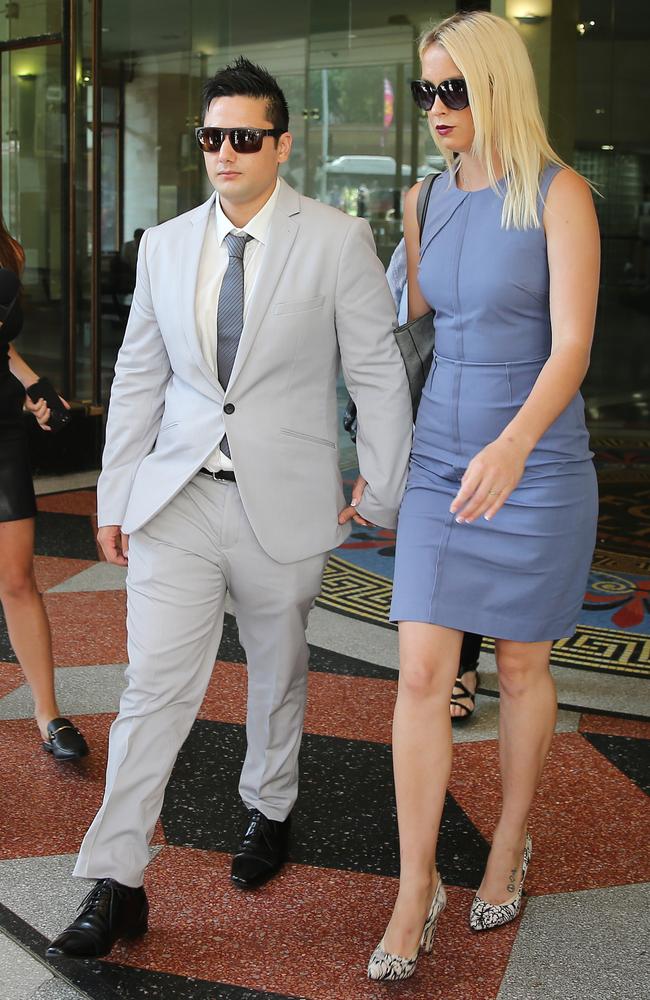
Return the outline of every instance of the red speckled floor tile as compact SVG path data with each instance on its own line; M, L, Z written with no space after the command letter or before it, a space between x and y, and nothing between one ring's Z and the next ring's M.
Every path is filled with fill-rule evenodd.
M51 557L45 556L35 556L34 561L36 577L39 590L43 592L60 584L86 569L96 565L94 561L87 560Z
M100 592L46 594L44 599L52 630L55 661L57 665L70 666L109 663L123 663L127 661L125 610L126 597L124 591L98 591Z
M532 810L530 826L534 851L526 886L531 895L575 891L650 880L650 856L647 850L648 806L645 794L601 755L578 733L555 735L540 787ZM498 815L501 800L497 742L487 741L477 744L463 744L456 747L450 789L455 799L484 836L490 840Z
M44 511L82 515L92 515L96 513L97 499L95 490L81 490L44 495L37 498L37 508Z
M484 936L471 934L466 922L473 892L451 887L447 909L441 917L433 956L422 956L413 979L399 985L372 984L366 977L366 963L389 918L396 890L395 879L289 864L280 877L254 893L242 893L229 883L230 858L223 854L165 847L149 868L145 883L151 903L150 932L140 942L118 945L110 956L112 962L318 1000L381 1000L389 996L405 1000L495 1000L517 930L516 923Z
M312 671L309 675L308 701L304 727L306 732L343 738L389 743L391 738L392 716L397 685L391 681L331 674ZM218 661L206 693L199 718L215 721L244 724L245 720L247 681L245 665L237 664L225 664Z
M636 737L650 740L650 722L644 721L618 718L611 716L592 715L586 713L581 716L579 727L580 732L600 733L611 735Z
M253 893L242 893L230 883L230 848L235 841L235 785L243 750L247 679L242 663L217 663L195 728L181 756L166 801L167 842L158 823L153 843L164 845L145 876L151 904L150 932L139 942L119 942L99 977L94 964L79 989L92 997L125 997L123 981L139 983L132 996L190 996L198 979L203 1000L223 993L213 982L227 983L223 995L242 1000L256 990L306 1000L496 1000L520 922L483 935L472 935L467 924L473 889L448 886L448 906L440 921L433 957L422 956L414 978L402 984L373 984L366 979L366 964L388 921L396 892L397 848L391 805L390 740L396 684L384 677L356 676L360 668L330 663L327 653L310 674L303 757L300 849L278 878ZM579 732L556 734L530 822L535 847L526 890L531 896L634 884L650 879L650 859L647 853L647 799L641 790L643 739L650 739L650 723L588 713L581 715ZM76 852L103 796L108 733L113 714L72 716L87 737L92 754L79 764L59 764L44 752L32 719L0 721L0 859L26 859ZM483 837L490 838L500 807L498 744L490 740L455 745L451 792L438 858L453 882L478 885L485 852ZM124 592L45 593L57 663L67 667L127 662ZM96 491L77 490L39 498L41 551L84 558L36 557L38 585L44 592L93 565ZM16 663L0 663L0 698L25 683ZM181 977L161 993L149 975L155 972ZM226 634L222 656L243 656L234 636ZM370 835L367 821L386 809ZM1 656L11 656L5 633ZM233 788L231 799L222 796L223 788Z
M245 665L228 663L217 661L200 710L198 718L207 720L241 724L245 723L247 687L247 674Z
M21 686L25 681L24 676L20 667L13 663L0 662L0 698Z
M78 763L58 763L42 749L40 736L33 720L0 721L0 737L3 749L0 755L0 788L2 792L2 821L0 825L0 858L32 857L76 852L85 833L102 801L104 787L108 734L114 715L72 716L82 730L91 750L90 754ZM154 840L158 843L164 842L160 827Z

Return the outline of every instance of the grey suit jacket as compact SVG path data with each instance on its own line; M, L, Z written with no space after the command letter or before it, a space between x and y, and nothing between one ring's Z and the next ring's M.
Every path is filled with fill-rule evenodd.
M243 506L261 546L276 560L287 564L333 548L342 542L351 528L338 526L337 515L345 503L338 463L336 378L340 366L358 410L359 428L357 443L360 471L368 483L359 513L383 527L393 527L405 483L412 431L411 404L404 367L392 334L395 317L393 303L367 222L300 195L282 181L260 270L253 292L231 378L225 393L201 353L195 319L195 288L206 224L213 218L214 196L198 208L145 232L140 245L136 286L124 341L117 360L98 495L99 525L117 524L129 535L144 525L188 483L227 432ZM224 415L227 402L235 409Z

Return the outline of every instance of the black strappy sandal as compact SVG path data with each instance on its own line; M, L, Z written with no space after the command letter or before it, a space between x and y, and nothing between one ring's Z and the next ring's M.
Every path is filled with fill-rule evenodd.
M452 724L467 721L473 714L475 709L476 691L471 692L461 680L460 677L456 677L449 705L458 707L463 713L462 715L451 715ZM471 709L466 705L461 703L460 699L471 701ZM479 680L479 675L476 669L476 687L478 690ZM463 671L463 675L471 671L467 669Z

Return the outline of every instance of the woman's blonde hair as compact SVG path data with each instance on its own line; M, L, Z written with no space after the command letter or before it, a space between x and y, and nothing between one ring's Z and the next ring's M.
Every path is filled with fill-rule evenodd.
M456 64L466 81L475 134L471 152L486 165L490 185L497 193L504 195L494 171L493 152L500 158L507 184L502 215L502 227L507 228L534 228L540 225L538 203L540 174L547 164L566 166L549 144L541 115L533 69L525 46L514 27L504 19L486 12L462 12L448 18L422 35L419 46L420 59L433 43L442 46ZM457 169L453 155L439 144L433 130L433 136L451 171Z

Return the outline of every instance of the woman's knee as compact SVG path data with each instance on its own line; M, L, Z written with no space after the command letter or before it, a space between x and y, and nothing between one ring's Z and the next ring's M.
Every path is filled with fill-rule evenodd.
M539 682L540 676L548 674L548 662L520 650L501 650L497 657L499 685L501 693L509 697L519 697L525 695L529 689Z
M450 692L445 689L445 677L447 672L440 663L430 658L407 658L400 663L399 682L399 689L401 693L417 698L429 698L440 696L448 700Z
M0 601L18 601L31 599L38 591L32 566L15 565L4 566L0 572Z

